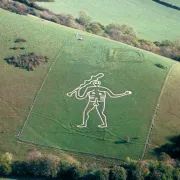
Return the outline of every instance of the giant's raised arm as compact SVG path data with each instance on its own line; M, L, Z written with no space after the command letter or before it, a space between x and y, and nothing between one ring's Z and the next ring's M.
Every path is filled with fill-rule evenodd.
M126 91L123 93L119 94L115 94L109 89L105 87L101 87L101 89L107 93L111 98L118 98L132 94L132 91Z
M87 87L81 96L80 91L82 90L80 89L75 92L75 97L80 100L82 100L86 98L88 94L88 93L93 86L89 86L91 87Z

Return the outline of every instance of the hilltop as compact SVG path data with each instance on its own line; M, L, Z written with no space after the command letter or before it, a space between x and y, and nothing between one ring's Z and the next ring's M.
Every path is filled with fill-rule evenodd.
M73 15L77 17L79 12L83 10L88 12L93 21L98 21L106 25L112 23L127 24L131 25L136 32L140 38L148 40L157 41L165 40L166 39L171 40L175 40L179 39L180 20L179 22L180 11L171 8L167 8L167 7L150 0L135 0L137 1L131 0L123 0L119 1L115 0L99 0L83 1L79 2L78 0L68 0L70 1L63 0L60 1L58 0L54 2L39 2L38 4L43 7L47 8L56 13L68 13ZM174 5L179 6L178 0L174 0L173 1L166 0L166 2L176 4Z

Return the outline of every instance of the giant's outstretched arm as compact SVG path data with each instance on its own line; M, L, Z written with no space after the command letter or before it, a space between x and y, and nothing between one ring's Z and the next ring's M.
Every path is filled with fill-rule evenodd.
M102 90L106 92L111 98L118 98L132 94L132 91L126 91L123 93L119 94L115 94L109 89L105 87L102 87Z

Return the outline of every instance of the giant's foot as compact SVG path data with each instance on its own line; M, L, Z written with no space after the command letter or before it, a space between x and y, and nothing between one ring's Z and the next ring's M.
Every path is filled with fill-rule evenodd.
M84 128L88 126L85 124L80 124L82 125L77 125L78 128Z
M98 125L99 128L106 128L107 126L107 124L101 124L103 125Z

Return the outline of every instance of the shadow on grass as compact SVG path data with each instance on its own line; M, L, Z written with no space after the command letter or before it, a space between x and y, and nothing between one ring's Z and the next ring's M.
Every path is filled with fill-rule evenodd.
M170 8L180 11L180 7L174 5L160 0L151 0L153 1L169 8Z
M124 140L119 140L121 141L116 141L113 143L118 144L126 144L128 143Z
M180 159L180 135L176 135L178 136L173 136L168 138L169 141L170 142L163 145L158 148L157 147L154 151L157 157L159 157L161 154L162 153L164 152L173 158L178 159Z
M118 144L128 144L132 142L134 142L134 141L139 139L139 137L132 137L130 141L131 142L127 142L125 139L116 141L113 143Z

